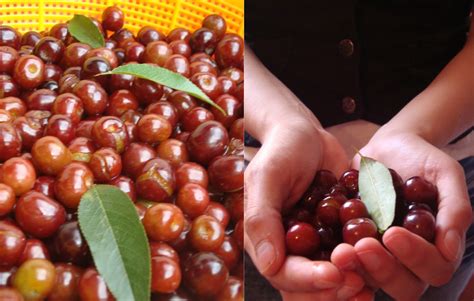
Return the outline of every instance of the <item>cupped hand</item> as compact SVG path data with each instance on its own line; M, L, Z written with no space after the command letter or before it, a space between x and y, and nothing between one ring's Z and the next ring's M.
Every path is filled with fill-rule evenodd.
M377 240L367 238L358 242L352 250L358 256L354 261L358 261L374 284L397 300L417 300L423 293L428 285L439 286L448 282L460 264L465 248L465 234L472 221L472 211L469 200L462 167L452 158L417 135L410 133L384 131L383 127L359 153L375 159L394 169L405 179L414 176L420 176L436 185L439 192L438 212L436 218L436 236L433 244L401 227L392 227L384 233L382 240L386 248ZM359 157L353 159L353 167L359 169ZM333 257L335 262L345 261L338 259L337 252ZM351 257L345 254L345 258Z
M310 296L315 300L337 300L338 296L344 300L360 291L364 284L361 277L354 273L341 273L331 262L313 261L299 256L286 256L284 234L281 213L295 204L310 184L317 170L325 168L339 174L349 166L349 161L337 140L328 133L303 118L295 118L288 122L283 122L275 126L262 142L262 146L250 163L245 173L245 247L259 271L267 278L276 289L280 290L286 300L304 300L303 296Z

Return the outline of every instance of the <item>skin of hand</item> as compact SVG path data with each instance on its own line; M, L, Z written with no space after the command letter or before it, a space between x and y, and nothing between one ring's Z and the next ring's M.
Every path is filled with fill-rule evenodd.
M285 235L281 214L293 206L302 195L311 182L317 170L324 168L340 174L348 167L350 162L337 140L322 128L315 116L279 81L261 64L247 48L246 57L245 102L246 130L261 142L262 146L245 170L245 248L258 269L282 295L285 300L346 300L351 297L357 296L359 292L368 295L363 289L365 283L359 275L351 271L341 272L330 262L314 261L298 256L287 256L285 249Z
M429 285L438 286L445 284L449 281L459 265L465 248L465 234L472 221L472 211L465 183L464 172L459 163L414 133L386 131L382 128L359 153L375 159L394 169L405 179L417 175L423 177L438 187L439 195L438 212L436 218L436 236L434 245L401 227L392 227L385 232L382 238L384 246L377 240L370 238L361 239L354 247L345 244L339 245L333 253L331 260L342 270L362 271L368 282L381 289L397 300L418 300ZM359 160L357 156L353 161L353 167L359 169Z

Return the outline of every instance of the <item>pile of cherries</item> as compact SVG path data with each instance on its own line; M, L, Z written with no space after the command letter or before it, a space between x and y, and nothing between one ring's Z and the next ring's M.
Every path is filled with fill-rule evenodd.
M318 171L312 183L302 198L297 204L284 218L284 225L286 229L286 246L289 254L303 256L316 260L329 260L332 251L338 244L343 242L354 245L363 238L370 237L380 239L380 234L365 205L360 199L358 184L359 172L353 169L345 171L338 181L332 172L325 170ZM392 182L396 192L396 198L395 219L393 225L401 226L433 243L435 235L435 217L437 208L438 194L436 186L422 178L417 176L411 178L404 182L398 173L389 168L392 178Z
M94 266L88 246L78 226L77 209L82 195L95 183L114 185L126 193L134 203L149 237L152 259L152 300L243 300L242 268L243 219L243 175L245 166L243 158L243 39L237 35L226 32L226 21L216 14L204 18L201 28L193 32L178 27L166 35L152 27L142 27L136 35L124 27L124 13L117 7L109 7L103 11L102 22L92 19L105 38L105 47L95 49L74 39L68 32L67 24L57 24L48 31L20 33L8 26L0 27L0 300L47 300L51 301L100 300L115 300ZM95 76L122 64L148 63L161 66L187 77L199 87L224 110L225 114L183 92L129 75Z

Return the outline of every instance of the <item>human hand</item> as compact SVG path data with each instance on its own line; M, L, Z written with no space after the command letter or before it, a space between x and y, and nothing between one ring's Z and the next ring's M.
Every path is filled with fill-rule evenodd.
M386 249L375 239L367 238L358 242L352 249L355 255L353 267L359 262L373 283L397 300L417 300L423 293L428 285L439 286L448 282L460 264L465 247L465 233L472 221L472 211L467 193L463 171L460 165L453 159L415 134L392 131L386 131L382 128L359 153L371 157L394 169L405 179L417 175L423 177L437 186L439 191L439 201L436 219L436 236L434 245L401 227L393 227L386 231L382 239ZM348 258L350 258L351 247L346 245L344 259L340 259L338 255L340 248L335 250L333 260L338 266L349 265ZM359 158L355 157L353 163L353 167L359 169Z
M352 272L342 273L330 262L314 261L299 256L286 256L284 236L285 236L281 215L283 211L292 207L304 192L312 180L316 171L320 169L328 169L339 174L349 166L349 161L336 139L328 133L301 117L287 121L283 120L268 133L260 149L249 165L245 173L245 227L246 235L245 248L261 273L281 292L285 300L303 300L307 297L319 300L337 300L338 295L343 300L358 293L362 288L364 283L358 275Z

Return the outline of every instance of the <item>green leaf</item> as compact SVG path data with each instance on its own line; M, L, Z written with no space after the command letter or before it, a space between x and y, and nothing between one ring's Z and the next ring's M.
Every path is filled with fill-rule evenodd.
M150 300L151 270L151 263L149 246L146 234L137 214L135 207L127 195L115 186L105 185L95 185L82 196L78 211L79 223L83 234L89 245L94 261L99 273L104 279L109 289L118 301L135 301Z
M183 91L211 105L216 108L224 114L226 113L222 108L215 103L198 87L188 79L180 74L161 67L148 64L130 64L126 65L120 66L109 72L100 74L102 75L119 74L127 74L152 81L169 87L175 90Z
M359 181L359 189L362 201L366 206L370 215L381 232L385 231L393 222L395 214L396 193L393 184L390 172L383 164L373 159L359 155L361 156L360 162Z
M102 34L95 24L91 20L91 19L85 16L76 14L73 19L68 22L68 30L71 35L79 41L89 45L93 48L99 48L105 46L105 42L104 38Z

